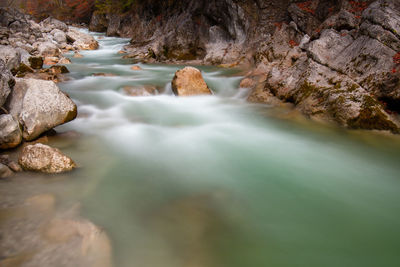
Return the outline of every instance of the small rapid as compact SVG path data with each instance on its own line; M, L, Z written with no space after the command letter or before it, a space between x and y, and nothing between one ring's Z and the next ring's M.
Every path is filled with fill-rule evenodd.
M115 266L121 267L142 266L156 267L199 266L261 267L380 266L398 266L400 242L400 142L398 137L348 131L318 124L293 116L291 111L246 103L247 89L239 89L240 71L207 66L198 66L214 95L177 98L172 93L170 83L176 71L184 66L174 65L140 64L141 70L131 70L132 62L117 53L129 40L94 34L100 43L100 49L95 51L82 51L83 58L72 58L72 64L68 66L71 79L59 85L78 104L79 114L77 119L55 129L59 132L77 132L81 137L73 143L58 143L82 167L77 171L67 175L65 199L74 198L82 202L83 214L104 228L112 240ZM128 96L124 90L124 86L152 86L156 88L155 96ZM97 73L106 73L110 76L92 76Z

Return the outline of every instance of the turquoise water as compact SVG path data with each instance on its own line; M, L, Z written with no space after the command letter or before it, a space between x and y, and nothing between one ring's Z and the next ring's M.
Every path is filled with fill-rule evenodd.
M132 63L117 53L129 40L106 37L99 40L100 50L82 52L84 58L73 58L69 67L71 80L60 85L79 105L79 117L74 121L57 128L58 132L74 131L82 135L79 139L67 144L60 142L59 146L82 167L67 176L71 178L63 182L63 186L70 188L65 201L72 196L82 203L83 214L105 229L112 241L115 267L137 266L146 267L206 266L271 267L372 266L398 267L400 260L400 138L364 132L351 132L297 119L281 119L290 117L290 111L276 109L263 105L248 104L245 100L247 90L237 88L240 81L239 71L212 67L199 67L214 95L208 96L179 98L172 95L170 85L174 72L183 66L140 64L142 71L131 71ZM151 85L157 87L158 95L145 97L132 97L124 94L123 86ZM113 77L100 77L91 75L100 72L118 75Z

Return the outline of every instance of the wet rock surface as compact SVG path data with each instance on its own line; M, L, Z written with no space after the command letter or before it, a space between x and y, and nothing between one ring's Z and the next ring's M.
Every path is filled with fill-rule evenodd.
M209 95L212 94L211 90L209 89L202 76L201 71L193 67L186 67L176 72L171 84L172 84L172 89L175 95L180 96L205 95Z
M2 242L0 242L0 266L75 266L79 267L88 266L112 267L112 256L111 243L106 233L102 229L86 219L81 218L78 203L61 208L60 209L57 196L52 193L46 192L39 193L32 195L27 195L17 192L24 201L9 200L8 206L4 207L4 200L0 209L0 231L2 238Z
M45 145L38 143L39 144L25 146L19 158L19 163L24 170L48 173L59 173L63 172L70 171L76 167L76 164L68 157L61 153L58 149Z

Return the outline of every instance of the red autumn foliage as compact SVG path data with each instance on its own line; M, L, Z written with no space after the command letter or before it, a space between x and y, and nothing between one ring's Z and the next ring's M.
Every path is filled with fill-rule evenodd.
M400 52L399 52L393 56L393 62L396 64L400 64Z
M354 13L361 13L368 7L368 3L367 2L349 1L350 6L351 4L351 10L350 8L349 12Z
M284 22L275 22L274 25L278 30L281 30L283 23Z
M94 0L64 0L66 6L70 8L72 13L73 18L78 19L82 18L90 14L91 11L94 5Z
M293 47L300 45L295 41L293 40L290 40L289 43L290 46Z
M25 8L28 13L40 20L45 18L51 16L64 20L76 21L87 20L89 19L95 2L95 0L27 0L26 3Z
M304 11L312 14L315 15L315 10L311 8L312 2L313 1L304 1L306 2L301 2L296 4L300 9Z

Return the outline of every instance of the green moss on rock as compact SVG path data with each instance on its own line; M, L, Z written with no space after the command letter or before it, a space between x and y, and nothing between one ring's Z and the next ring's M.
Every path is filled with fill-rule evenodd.
M381 130L388 130L394 133L400 133L400 130L398 126L388 118L388 116L382 111L382 107L380 105L373 97L369 96L364 96L363 101L364 99L359 115L355 118L349 119L347 122L349 128L356 129Z

